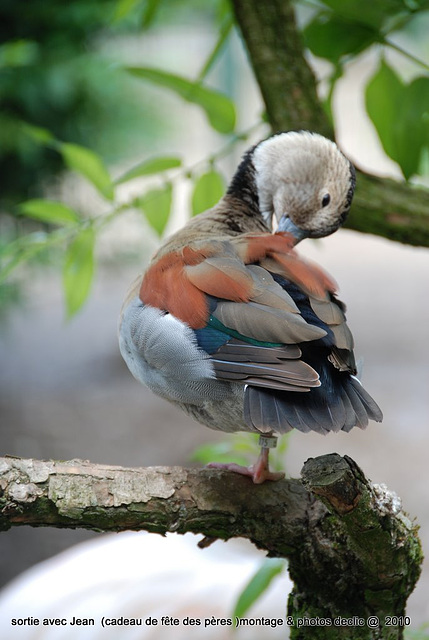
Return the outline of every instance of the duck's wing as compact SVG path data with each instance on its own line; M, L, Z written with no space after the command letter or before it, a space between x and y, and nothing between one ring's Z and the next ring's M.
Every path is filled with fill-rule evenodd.
M140 291L140 297L145 303L169 312L193 328L199 346L210 355L216 376L219 380L246 384L244 416L251 429L283 432L296 428L302 431L316 430L323 433L366 426L368 418L379 419L381 414L376 404L351 376L355 371L352 336L346 322L343 305L334 298L335 282L318 267L299 258L286 237L263 234L259 236L242 236L235 240L204 241L163 256L147 272Z

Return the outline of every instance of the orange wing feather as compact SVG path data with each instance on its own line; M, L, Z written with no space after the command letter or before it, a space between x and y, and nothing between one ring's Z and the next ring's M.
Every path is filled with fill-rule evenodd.
M257 262L274 252L287 253L292 250L296 241L291 234L284 232L280 232L275 234L270 234L248 235L232 241L237 252L245 264L249 264Z
M162 257L149 268L143 279L139 294L140 298L145 304L171 312L174 316L195 328L203 328L206 324L208 316L208 309L204 293L191 283L184 270L186 263L184 257L177 252L173 252ZM197 259L194 252L188 255L189 260L195 264ZM205 259L201 255L200 260Z
M249 301L254 285L253 280L250 274L246 273L245 267L236 259L226 259L225 261L219 260L219 264L213 261L208 260L194 266L189 266L185 268L186 273L190 281L200 289L210 295L220 298L237 302L245 302Z
M299 286L307 293L319 299L325 299L328 291L334 293L337 289L335 281L325 272L321 268L314 264L306 261L298 256L295 252L288 254L271 253L271 256L281 267L286 277Z
M141 300L150 305L168 311L195 329L204 327L208 320L209 312L205 294L211 295L236 302L247 302L251 299L254 285L253 280L240 265L240 259L246 264L268 261L273 259L277 266L276 270L301 287L304 291L317 298L325 299L327 291L336 291L336 284L323 270L299 257L293 249L296 240L288 233L250 235L231 241L237 260L231 259L231 255L225 257L219 244L208 245L197 250L186 246L180 251L173 251L161 257L150 266L143 279L139 295ZM205 259L214 257L213 262Z
M304 291L324 300L328 291L334 292L338 289L335 281L319 267L299 257L293 248L296 242L292 235L284 232L280 232L273 235L269 234L263 234L256 236L248 236L237 241L238 253L246 264L261 261L267 258L273 258L280 267L286 277L302 287Z

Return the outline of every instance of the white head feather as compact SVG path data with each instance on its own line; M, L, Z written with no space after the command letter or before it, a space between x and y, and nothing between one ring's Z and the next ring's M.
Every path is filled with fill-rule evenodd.
M260 210L266 222L271 226L273 215L278 220L280 230L291 231L298 240L307 237L321 237L333 233L343 222L349 210L353 194L355 182L353 166L333 142L320 135L304 131L282 133L269 138L258 144L254 149L252 158L255 171L255 180L258 193Z

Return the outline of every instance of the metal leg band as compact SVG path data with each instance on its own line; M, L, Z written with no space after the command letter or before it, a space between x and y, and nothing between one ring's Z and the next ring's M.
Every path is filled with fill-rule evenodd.
M277 442L278 438L275 436L265 436L261 435L259 438L259 445L263 448L274 448L277 446Z

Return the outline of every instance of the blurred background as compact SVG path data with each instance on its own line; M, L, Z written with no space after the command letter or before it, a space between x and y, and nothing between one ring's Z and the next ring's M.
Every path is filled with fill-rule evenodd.
M120 72L121 65L162 67L190 78L196 77L216 44L219 23L225 20L224 2L179 2L172 13L171 4L162 2L154 20L148 10L157 3L145 3L143 14L133 10L139 3L90 1L65 4L53 1L29 3L23 13L17 3L3 2L0 31L4 41L14 37L15 49L0 50L3 107L0 116L1 232L4 243L29 232L47 231L46 225L13 214L14 206L32 197L60 200L87 216L108 215L109 205L87 181L65 169L58 152L23 133L22 121L47 129L58 139L94 149L116 177L143 160L158 155L180 156L183 168L174 177L173 205L162 235L168 235L187 220L195 183L188 176L210 170L212 155L216 155L216 170L228 181L244 149L269 133L261 117L263 106L240 39L233 30L208 76L209 84L222 90L236 104L238 132L246 131L245 140L234 141L227 155L228 139L209 125L202 108L162 89ZM95 277L87 303L73 318L66 319L60 264L65 250L61 247L22 266L1 286L0 343L1 454L47 459L82 459L125 466L188 465L197 446L225 440L225 436L201 426L135 382L119 355L116 332L119 310L128 285L142 269L159 243L159 235L137 207L131 207L97 235ZM347 303L349 324L355 336L357 358L363 358L363 382L385 412L383 424L370 424L367 430L327 436L291 434L284 460L287 475L297 477L306 458L335 451L353 457L373 482L384 483L401 497L406 511L418 522L424 550L429 547L429 502L427 498L427 452L429 448L428 295L429 251L342 229L331 237L299 246L300 253L317 261L338 280L341 298ZM5 610L25 617L36 592L44 589L53 603L60 575L72 575L73 561L87 580L96 574L107 584L102 566L112 565L112 594L119 578L140 593L139 615L172 615L171 606L163 611L162 598L168 603L181 593L190 575L198 575L198 590L208 594L193 613L200 618L215 615L213 584L221 584L223 615L229 615L244 585L264 555L238 542L218 543L215 551L197 549L194 537L184 539L133 534L106 536L80 530L38 529L16 528L1 534L0 574ZM372 48L346 65L346 72L336 85L333 103L338 141L344 152L362 168L374 174L402 179L398 165L388 158L364 109L364 87L379 65L379 55ZM140 579L122 573L133 560L130 556L165 557L172 572L166 576L157 604L144 598L153 585L157 565ZM409 603L407 612L415 629L429 620L429 561ZM272 596L257 605L272 617L285 616L287 578L285 574L272 583ZM145 189L162 187L165 178L155 175L118 186L118 202L129 202ZM403 46L420 47L420 55L428 60L428 44L422 36L429 27L427 12L403 36ZM76 559L69 555L11 583L21 572L84 540L91 546L76 549ZM408 78L414 71L394 50L386 58ZM324 87L328 63L310 57ZM192 611L192 597L180 603L182 618ZM214 580L214 567L225 558L222 576ZM267 637L284 637L284 631L266 630ZM51 579L52 593L43 581L44 571ZM122 590L120 616L125 609L126 595ZM414 181L428 185L427 177Z

